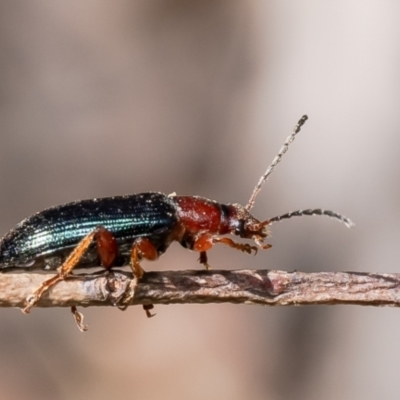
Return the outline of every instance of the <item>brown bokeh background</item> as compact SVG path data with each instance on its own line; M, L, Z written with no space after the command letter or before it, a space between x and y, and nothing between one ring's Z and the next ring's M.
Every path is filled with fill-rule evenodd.
M3 0L0 6L0 229L3 234L26 216L50 206L79 199L155 190L205 196L219 201L245 203L257 181L302 113L309 113L310 120L258 198L254 213L262 219L299 208L322 207L343 212L357 222L354 231L326 218L299 218L274 226L271 250L251 258L226 248L214 248L209 256L213 268L267 268L309 271L347 270L399 272L400 193L399 189L400 153L400 51L400 5L396 2L368 1L206 1L156 0L79 1ZM123 313L111 308L84 310L90 329L85 335L78 332L67 309L35 310L28 317L15 310L1 310L0 337L0 392L3 399L291 399L394 399L400 396L397 374L400 366L400 310L356 307L271 308L224 305L188 306L157 306L157 316L149 321L138 306ZM143 265L148 269L199 268L195 255L175 245L156 263Z

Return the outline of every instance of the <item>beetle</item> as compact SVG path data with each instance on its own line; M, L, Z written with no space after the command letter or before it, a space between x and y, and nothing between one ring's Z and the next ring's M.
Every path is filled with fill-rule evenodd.
M142 259L155 260L164 253L172 242L176 241L186 248L200 253L199 262L209 269L207 253L215 244L220 243L249 254L256 253L258 249L268 249L272 245L263 243L269 234L269 226L276 222L296 216L311 215L325 215L339 220L349 227L354 226L351 220L333 211L317 209L299 210L261 221L254 217L250 212L255 203L255 199L262 186L286 152L308 117L304 115L295 127L292 134L287 138L279 152L258 182L246 206L238 204L223 204L198 196L179 196L175 194L168 195L158 192L154 192L79 201L58 206L42 211L24 220L0 240L0 271L5 272L11 270L41 270L50 271L58 269L58 274L47 280L28 298L26 306L23 310L26 314L38 302L43 293L57 283L67 278L75 268L90 268L100 264L107 269L129 264L138 282L144 273L140 263ZM230 234L241 238L253 240L254 244L240 243L226 236ZM152 306L148 305L145 309L149 317ZM134 289L131 296L126 300L126 304L133 298Z

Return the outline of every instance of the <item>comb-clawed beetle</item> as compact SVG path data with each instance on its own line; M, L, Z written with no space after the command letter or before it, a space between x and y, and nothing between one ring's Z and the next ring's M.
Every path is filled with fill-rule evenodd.
M51 208L38 213L24 220L0 240L0 270L54 270L58 268L58 274L44 282L27 300L27 304L23 311L28 312L38 301L43 293L58 282L67 278L75 268L86 268L101 265L106 268L130 264L137 282L144 274L140 264L141 259L155 260L164 253L173 240L179 242L186 248L200 253L200 263L208 268L207 253L215 244L220 243L247 253L256 252L258 248L267 249L272 246L263 242L268 236L268 227L273 223L296 216L311 215L324 215L335 218L350 227L354 224L347 218L332 211L317 209L300 210L262 221L255 218L250 212L262 185L268 178L307 119L307 116L303 116L283 145L281 149L256 186L246 206L238 204L222 204L202 197L169 195L153 192L131 195L79 201ZM225 235L229 234L254 241L256 246L245 243L238 243ZM151 316L149 304L145 309L148 316ZM133 291L126 303L133 297Z

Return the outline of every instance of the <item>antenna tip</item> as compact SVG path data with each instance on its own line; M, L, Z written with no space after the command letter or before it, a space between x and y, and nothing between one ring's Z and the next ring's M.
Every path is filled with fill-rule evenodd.
M303 125L308 119L308 116L307 115L303 115L299 121L299 124Z
M308 118L308 116L307 115L303 115L295 127L293 133L294 131L293 136L298 133L307 120Z
M356 226L354 222L348 218L345 218L343 221L346 226L351 229L354 228L356 227L354 226Z

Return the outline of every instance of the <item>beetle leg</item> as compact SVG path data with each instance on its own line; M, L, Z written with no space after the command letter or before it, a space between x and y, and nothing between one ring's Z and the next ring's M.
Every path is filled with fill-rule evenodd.
M264 239L265 238L258 236L253 237L253 238L255 242L262 250L266 250L272 247L272 245L270 244L265 244L263 243Z
M208 257L206 251L201 251L200 254L198 261L201 263L199 264L203 264L206 269L206 270L210 270L211 268L209 264L208 263Z
M146 313L147 317L150 318L155 316L157 314L152 314L150 310L154 309L154 305L152 304L146 304L142 306L144 307L143 308Z
M211 269L210 268L207 256L206 251L212 248L216 243L221 243L249 254L253 251L257 252L257 247L251 245L247 243L238 243L229 238L224 237L222 238L214 236L207 234L203 234L198 237L195 241L193 245L193 250L200 252L199 262L204 265L207 270Z
M192 250L200 252L200 255L198 261L199 261L201 265L202 263L206 269L206 270L210 270L211 268L209 264L208 263L208 259L206 251L212 248L213 244L212 237L210 234L205 233L197 237L193 244L193 246Z
M76 306L72 306L71 309L71 311L73 315L78 328L81 332L84 332L88 330L88 326L82 323L84 318L82 313L78 312Z
M211 269L210 268L207 256L206 251L212 248L216 243L221 243L246 253L251 254L253 250L256 255L258 248L247 243L238 243L229 238L225 237L221 237L213 236L209 234L203 234L198 237L194 242L193 246L193 250L200 252L199 262L204 265L207 270ZM262 245L264 249L271 247L270 245Z
M150 260L156 260L159 255L157 249L151 241L147 238L137 238L134 243L132 249L130 261L130 265L134 274L136 278L136 282L142 278L144 274L144 271L140 264L140 260L143 258ZM134 294L134 287L127 296L121 301L121 305L118 307L122 310L125 310L133 298ZM147 317L151 317L156 314L151 314L150 310L155 307L151 304L146 304L148 305L143 305L143 309L145 310Z
M101 264L104 268L109 269L113 266L118 255L118 245L116 240L113 234L105 228L103 226L99 226L96 230L95 236L97 252L99 256Z
M224 244L228 246L236 249L246 253L251 254L253 250L256 254L258 250L258 248L247 243L238 243L229 238L225 237L222 238L218 237L213 237L212 240L213 244L220 243Z
M153 243L147 238L139 238L135 240L132 248L131 259L131 267L135 275L140 280L144 274L144 271L141 266L139 261L143 258L153 261L157 259L159 255L157 250Z
M99 226L82 239L73 250L59 269L57 275L43 282L41 286L30 296L26 299L27 305L21 310L25 313L29 313L31 308L36 305L44 293L57 283L66 279L72 272L94 240L96 240L98 253L103 266L107 268L110 268L116 259L118 252L116 240L112 234L106 228Z

